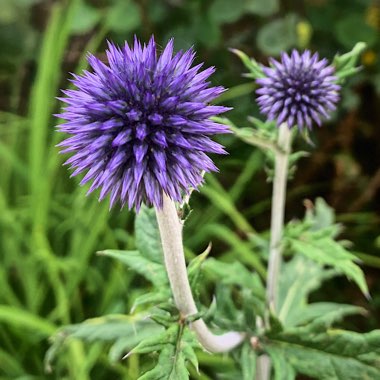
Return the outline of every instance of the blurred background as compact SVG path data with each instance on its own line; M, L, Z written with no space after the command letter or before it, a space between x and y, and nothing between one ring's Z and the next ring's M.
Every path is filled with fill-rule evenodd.
M107 202L98 203L96 196L85 197L86 189L79 188L77 178L70 179L55 146L63 137L53 130L57 120L51 115L59 111L59 89L69 87L70 72L79 72L86 67L86 53L90 51L103 57L107 38L121 45L125 40L132 41L134 33L146 42L152 33L161 47L173 36L177 50L195 45L197 61L218 68L211 80L230 89L218 101L235 109L227 115L239 127L248 126L247 116L260 116L254 101L254 84L241 75L245 70L239 59L227 49L238 48L262 63L284 50L309 48L330 59L336 54L350 50L357 41L365 41L369 47L361 57L362 71L345 85L339 110L330 121L312 133L315 149L298 139L296 148L311 151L311 157L302 159L289 187L286 219L301 218L304 213L304 200L322 196L337 212L337 220L346 226L343 237L353 242L352 249L362 261L372 298L367 302L356 288L343 278L329 282L313 297L366 306L369 311L367 318L349 319L348 327L362 332L379 327L380 309L380 228L380 0L114 0L0 0L0 379L135 379L141 365L138 356L110 365L102 344L86 344L73 339L59 356L52 371L44 367L43 359L49 344L48 339L60 326L111 313L128 313L134 297L147 291L148 284L119 264L97 256L94 252L107 248L134 249L133 212L115 209L109 212ZM215 158L221 173L206 176L206 185L192 197L193 210L185 231L185 242L189 256L202 252L211 239L213 243L212 254L226 261L239 260L251 267L255 247L247 237L254 230L265 233L269 226L271 184L266 182L265 159L261 152L231 136L220 138L230 153L228 157ZM202 374L193 378L205 379L224 378L220 373L234 364L227 359L202 355L200 359Z

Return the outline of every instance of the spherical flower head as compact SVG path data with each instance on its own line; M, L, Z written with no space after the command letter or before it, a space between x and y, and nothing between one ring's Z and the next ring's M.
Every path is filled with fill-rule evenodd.
M296 125L301 129L305 127L312 129L313 120L319 127L321 124L321 118L329 118L329 114L336 109L336 105L339 99L339 94L340 86L336 84L338 79L334 74L335 70L333 66L329 65L326 59L320 59L317 53L312 55L310 51L306 51L301 54L295 50L290 55L283 53L280 62L270 58L271 67L264 67L263 72L266 76L255 81L261 86L256 92L258 95L258 102L261 112L267 116L268 120L274 120L279 125L285 122L290 128Z
M225 107L208 105L211 101L224 91L224 87L211 87L207 79L214 71L213 67L200 71L202 63L192 67L195 54L192 49L174 54L172 39L158 56L153 36L147 45L142 45L136 38L132 47L126 43L122 48L110 43L106 52L108 66L91 54L87 57L93 72L86 71L72 80L77 89L62 91L67 96L59 99L66 103L65 110L57 116L67 121L57 127L59 131L72 135L58 145L63 147L62 153L74 153L66 162L74 171L72 176L85 172L81 185L92 181L88 194L100 187L100 200L110 193L111 208L116 202L138 210L143 203L161 208L165 192L173 201L178 201L193 188L197 188L203 181L203 173L218 170L206 153L225 154L223 147L210 139L211 135L229 132L227 127L209 119L229 109Z

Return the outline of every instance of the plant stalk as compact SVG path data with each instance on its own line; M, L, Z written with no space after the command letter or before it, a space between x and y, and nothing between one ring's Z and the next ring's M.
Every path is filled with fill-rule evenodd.
M277 302L277 290L282 256L281 245L281 241L283 233L285 208L287 180L288 172L289 158L291 147L291 131L285 122L279 126L278 146L281 150L275 153L275 172L273 182L272 204L271 215L271 224L270 247L268 267L267 278L267 291L266 295L267 303L271 312L276 312Z
M276 314L278 290L278 286L282 256L281 242L283 233L285 208L287 180L289 161L289 157L291 150L291 131L286 123L282 123L279 128L277 144L278 148L275 152L275 171L273 181L272 206L271 211L271 222L270 245L266 291L266 301L270 312ZM260 380L268 380L270 377L270 361L268 356L264 355L259 358L257 365L257 378ZM268 321L264 321L264 327L268 328Z
M188 278L182 240L182 224L178 216L174 202L164 194L163 197L163 205L161 209L156 208L156 214L163 248L165 265L175 303L182 317L186 319L190 316L197 314L198 312L191 290ZM202 346L207 350L214 353L221 352L226 352L231 350L243 342L246 334L238 332L230 332L220 335L214 335L201 318L190 323L190 327L195 333Z

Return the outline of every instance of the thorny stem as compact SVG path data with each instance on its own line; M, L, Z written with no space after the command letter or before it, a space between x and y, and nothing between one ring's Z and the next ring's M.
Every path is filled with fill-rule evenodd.
M275 151L275 170L273 182L272 204L271 213L271 224L270 245L266 291L266 299L268 308L271 313L276 313L279 276L282 256L281 243L283 232L285 208L286 189L288 172L289 156L291 149L291 132L286 123L280 124L277 143L279 150ZM268 380L270 377L270 362L268 356L264 355L259 358L258 364L257 377L260 380ZM264 326L267 327L268 322L264 320Z
M163 205L162 209L156 208L156 212L164 255L164 261L175 303L182 317L186 318L193 315L197 314L198 312L191 290L188 278L182 242L182 224L178 216L174 202L164 194L163 197ZM214 335L208 328L202 319L190 323L190 327L195 333L199 341L205 349L211 352L226 352L231 350L244 341L246 334L238 332L229 332L222 335Z

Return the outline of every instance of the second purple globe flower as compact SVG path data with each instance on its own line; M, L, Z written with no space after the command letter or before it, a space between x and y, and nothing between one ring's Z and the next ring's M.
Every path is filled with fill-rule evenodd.
M335 110L339 97L340 86L336 83L338 79L334 74L336 69L325 59L319 59L318 53L312 54L307 50L301 54L295 50L291 54L283 53L280 62L270 58L271 67L264 67L263 72L266 77L255 80L261 86L257 91L260 111L267 116L268 120L274 120L277 124L286 123L289 128L297 125L300 130L306 127L311 129L314 122L321 126L321 118L329 118L331 112Z
M139 209L142 203L161 207L164 192L174 201L181 201L184 193L188 193L191 188L197 188L203 181L202 173L218 170L206 153L225 154L223 147L210 139L211 135L229 132L226 126L212 121L211 117L227 111L226 107L208 105L211 101L224 91L224 87L211 87L207 79L214 71L213 67L200 71L202 63L192 67L195 54L192 49L173 55L173 39L169 42L159 57L153 36L146 47L136 39L132 48L126 43L122 49L110 43L107 52L108 66L91 54L88 58L93 72L86 71L81 76L74 76L73 83L77 89L62 91L67 96L59 99L67 104L62 113L57 116L67 121L58 126L58 130L72 135L58 145L63 148L61 152L74 154L65 162L74 169L73 176L85 172L81 184L92 181L89 193L100 187L100 200L109 194L111 207L118 201L123 206Z

